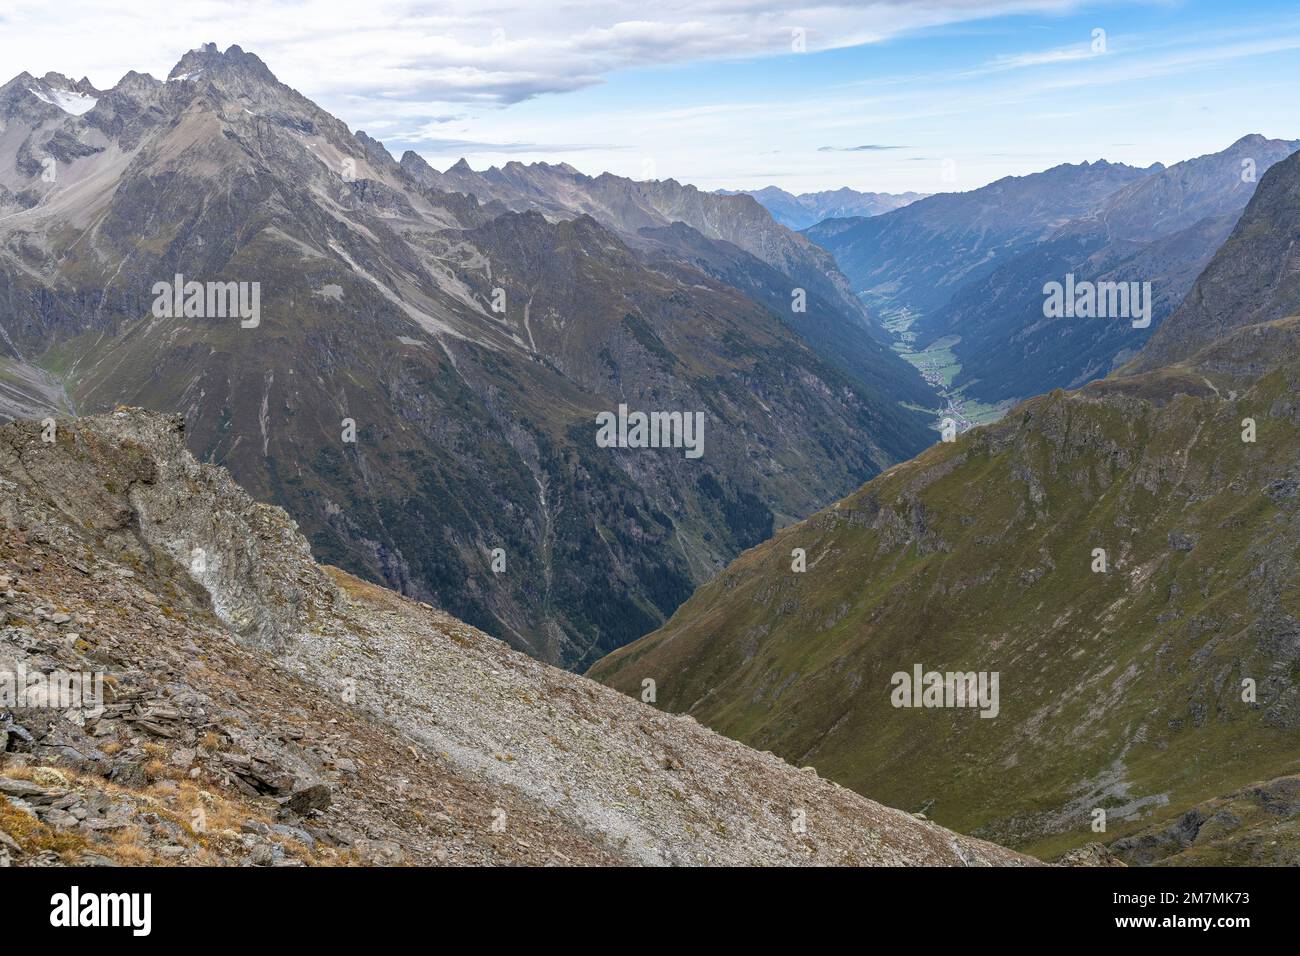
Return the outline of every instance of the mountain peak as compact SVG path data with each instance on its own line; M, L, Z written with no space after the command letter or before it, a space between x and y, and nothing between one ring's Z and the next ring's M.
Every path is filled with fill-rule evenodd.
M402 155L399 161L403 168L410 169L427 170L431 169L428 163L420 154L408 149Z
M48 72L39 79L24 71L0 88L0 96L8 105L0 112L7 113L13 110L34 109L48 113L51 107L64 113L78 116L93 108L102 94L87 80L76 81L56 72ZM42 106L33 106L37 100Z
M1 86L0 91L5 91L13 87L29 84L35 82L35 78L28 71L22 71Z
M472 173L473 171L465 158L461 157L456 163L447 170L448 173Z
M370 157L386 164L396 162L382 142L370 136L364 130L357 130L353 137L359 142Z
M180 81L197 78L200 74L207 73L211 75L237 74L273 83L279 82L262 60L254 54L246 52L238 45L232 45L222 54L215 43L206 43L200 47L188 51L168 74L167 81Z
M77 80L51 70L41 77L41 82L52 89L91 96L99 96L103 93L95 87L87 77Z
M161 85L161 82L150 74L132 70L126 73L113 88L114 93L143 94Z

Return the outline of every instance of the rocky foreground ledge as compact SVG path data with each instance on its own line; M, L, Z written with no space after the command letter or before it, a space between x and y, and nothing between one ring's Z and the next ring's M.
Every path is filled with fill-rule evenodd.
M283 510L252 502L222 469L199 463L185 450L182 419L123 407L110 414L58 422L53 434L39 422L14 422L0 428L0 674L81 674L101 678L102 699L67 707L0 707L0 865L628 864L1026 865L1037 861L872 802L817 776L573 674L538 663L445 614L312 561L307 544Z

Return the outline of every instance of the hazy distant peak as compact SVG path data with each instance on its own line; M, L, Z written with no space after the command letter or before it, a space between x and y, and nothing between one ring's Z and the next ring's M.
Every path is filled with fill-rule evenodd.
M768 211L778 223L792 229L803 229L829 219L845 219L874 216L900 208L928 195L924 193L912 192L897 194L858 191L848 187L805 193L796 195L778 187L770 185L756 190L716 190L717 195L735 196L744 195L751 197Z

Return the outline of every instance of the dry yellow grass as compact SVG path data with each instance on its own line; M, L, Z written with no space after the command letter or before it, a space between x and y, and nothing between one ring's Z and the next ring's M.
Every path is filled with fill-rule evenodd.
M175 840L189 849L191 865L225 865L244 854L240 829L251 820L268 827L275 821L264 809L250 804L238 795L229 795L200 787L181 775L180 781L169 778L176 771L156 758L146 765L146 774L156 781L141 790L120 787L100 778L51 767L5 767L4 776L73 791L99 790L116 799L126 799L178 826L182 834ZM27 856L53 850L65 864L77 865L85 852L94 852L121 866L173 865L175 860L158 855L147 832L137 824L88 834L51 827L6 801L0 800L0 830L10 835ZM310 865L355 865L361 862L354 854L322 846L314 850L295 839L272 833L269 839L282 847L286 856Z

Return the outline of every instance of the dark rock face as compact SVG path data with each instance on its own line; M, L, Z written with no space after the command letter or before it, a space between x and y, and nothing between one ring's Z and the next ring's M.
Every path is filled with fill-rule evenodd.
M1171 316L1129 367L1135 371L1147 370L1187 359L1236 328L1291 316L1300 312L1300 268L1296 268L1300 249L1300 155L1292 155L1265 172L1251 201L1225 243L1195 283L1179 310Z
M1129 837L1117 841L1111 846L1114 852L1136 864L1149 864L1159 859L1166 858L1182 851L1194 843L1206 818L1200 810L1192 810L1161 830L1138 837Z
M1193 808L1168 825L1154 824L1136 834L1119 839L1110 844L1109 850L1131 864L1149 865L1240 866L1294 866L1300 864L1300 777L1288 776L1246 787Z
M301 816L316 812L327 810L332 803L332 790L327 784L314 784L296 791L288 798L286 806L292 812Z

